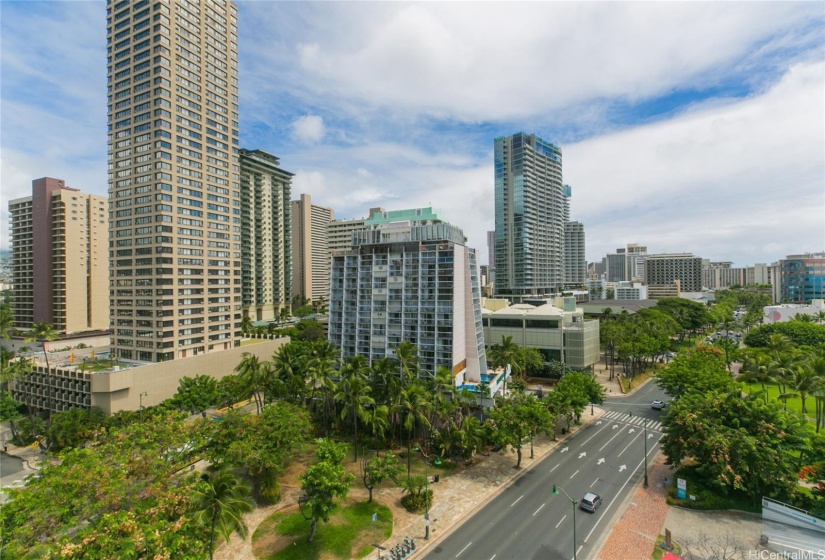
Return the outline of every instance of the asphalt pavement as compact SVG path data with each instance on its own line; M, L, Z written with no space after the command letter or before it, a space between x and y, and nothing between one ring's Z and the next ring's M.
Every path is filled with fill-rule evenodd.
M425 557L434 560L450 559L495 560L570 559L586 559L594 557L601 541L607 535L613 516L618 513L633 488L642 480L646 456L648 464L652 464L659 451L659 442L662 436L660 419L661 412L650 409L651 400L665 398L660 389L651 382L627 397L613 397L601 407L607 412L602 417L571 436L557 449L530 467L526 473L500 493L468 520L428 551ZM595 513L587 513L573 504L587 492L594 492L602 496L603 502ZM560 489L558 495L552 495L553 484Z

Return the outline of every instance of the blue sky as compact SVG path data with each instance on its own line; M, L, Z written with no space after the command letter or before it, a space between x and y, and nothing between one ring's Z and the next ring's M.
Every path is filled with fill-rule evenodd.
M486 230L493 228L493 138L519 131L532 132L563 147L565 182L573 186L571 218L585 223L589 262L631 242L647 245L651 252L691 252L708 259L734 261L737 266L774 261L790 253L825 250L825 2L636 2L632 3L548 2L285 2L239 1L241 147L270 151L294 174L293 198L308 192L315 203L331 207L340 218L361 217L373 206L398 209L432 204L443 217L462 228L486 262ZM51 175L87 192L106 193L105 6L103 2L4 1L0 2L0 247L7 248L7 200L29 194L31 179Z

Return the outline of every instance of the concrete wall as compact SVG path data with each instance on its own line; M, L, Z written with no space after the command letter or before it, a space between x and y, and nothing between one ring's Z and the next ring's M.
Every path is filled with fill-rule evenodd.
M289 342L289 338L282 338L217 352L172 361L150 364L109 373L96 373L91 375L92 405L102 408L108 415L123 410L138 410L141 403L140 393L146 393L142 400L143 406L153 406L173 396L177 391L180 379L203 374L219 379L232 374L246 352L256 355L262 360L270 360L279 347Z

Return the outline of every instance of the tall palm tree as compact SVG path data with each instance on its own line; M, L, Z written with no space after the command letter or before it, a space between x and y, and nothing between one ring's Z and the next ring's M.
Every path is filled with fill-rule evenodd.
M27 334L24 340L28 342L36 341L41 343L43 347L43 351L46 363L46 368L48 384L49 402L48 412L49 416L49 422L51 422L53 404L53 386L48 354L45 343L58 339L58 332L51 323L45 322L37 322L32 325L31 329Z
M250 334L253 327L252 321L250 317L244 314L241 321L241 330L243 335L247 336Z
M238 375L239 381L243 384L247 385L251 390L256 404L256 410L260 415L263 405L262 388L266 374L265 370L269 370L269 366L268 362L261 362L257 356L248 352L244 352L241 360L234 370Z
M354 435L354 461L358 462L358 419L367 417L367 411L370 407L374 407L375 402L370 395L371 388L364 376L358 374L354 374L342 379L335 394L335 400L342 404L340 416L342 420L351 417Z
M335 385L332 380L332 376L336 373L335 367L338 361L337 358L330 357L325 353L318 353L309 362L308 372L309 382L311 386L310 397L310 405L320 410L324 423L324 433L326 438L328 435L328 426L329 412L334 406L334 400L333 400Z
M424 387L418 383L412 383L401 392L400 397L400 402L396 405L396 409L401 417L404 428L406 428L408 436L407 448L407 473L409 478L411 469L411 456L412 438L418 425L428 425L428 413L432 405L429 399L429 395Z
M821 426L825 426L825 350L820 349L811 351L807 354L805 361L805 366L811 373L814 379L811 384L810 395L814 397L816 406L815 421L816 431L818 432Z
M254 503L250 496L250 488L239 479L237 475L227 470L221 470L211 476L207 482L195 490L192 501L195 512L195 521L209 528L210 532L209 551L211 560L213 557L216 533L219 533L227 542L234 531L244 538L249 530L243 519L243 515L254 510Z
M378 405L367 409L364 421L367 426L370 430L373 437L378 441L384 441L386 432L389 427L389 408L385 405ZM376 447L376 456L378 456L378 450Z
M419 372L419 359L416 346L409 341L404 341L397 345L394 350L399 370L399 376L403 379L408 381L413 378L417 377Z
M776 382L772 374L771 364L773 363L770 356L761 349L754 349L747 352L744 357L738 380L747 383L759 383L762 389L761 395L767 404L767 393L766 384Z
M295 404L302 403L306 394L308 369L310 358L309 354L304 354L300 346L291 343L280 346L273 356L272 367L272 373L274 377L271 381L278 384L284 392L285 398Z
M818 382L813 370L803 363L800 363L793 369L790 387L797 392L790 394L785 393L789 397L798 396L801 400L801 411L803 415L807 414L806 400L809 395L817 390Z

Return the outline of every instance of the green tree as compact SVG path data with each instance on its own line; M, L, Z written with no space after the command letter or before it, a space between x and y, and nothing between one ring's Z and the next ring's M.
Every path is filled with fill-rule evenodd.
M233 473L226 470L221 470L209 477L207 481L199 485L193 493L192 503L195 510L195 520L202 525L209 528L209 543L210 559L213 558L216 532L228 541L232 533L236 532L242 538L246 537L248 530L247 526L243 519L243 515L250 512L254 509L254 503L249 495L251 490Z
M798 415L784 411L775 402L765 403L760 399L743 396L737 392L720 392L712 390L685 393L675 401L663 419L665 434L662 440L667 463L677 468L688 464L713 487L724 493L739 492L756 500L763 495L786 498L795 490L798 476L797 457L808 448L811 435L811 426Z
M51 450L58 451L70 447L78 447L91 438L95 432L103 427L105 423L105 413L98 407L93 407L89 410L74 408L54 414L53 420L47 431L47 436L49 440Z
M736 386L729 372L727 372L724 357L720 350L707 346L700 346L680 353L662 370L658 372L656 376L657 384L667 393L675 399L690 391L703 393L712 391L734 392Z
M760 326L750 331L744 338L744 344L751 348L762 347L769 347L771 335L780 334L786 337L793 345L800 346L818 347L825 344L825 325L795 321L790 321Z
M197 375L194 377L183 377L179 382L179 386L176 393L168 402L169 405L180 410L189 411L201 411L206 409L221 402L220 393L217 380L211 376L205 375Z
M581 414L590 403L597 404L602 404L606 396L604 387L596 381L592 375L584 372L570 372L564 376L557 384L555 388L555 392L562 396L568 407L575 416L577 421L580 421Z
M251 319L248 315L244 315L241 320L241 330L243 335L249 335L251 332L253 327L253 323Z
M361 462L361 477L365 487L369 493L369 502L372 502L374 488L385 480L392 480L398 483L398 479L403 472L403 468L400 464L398 458L390 450L382 457L378 456L370 459L363 458Z
M348 493L350 485L354 478L353 474L347 473L342 465L344 450L337 444L327 439L320 439L316 449L316 463L308 467L306 471L300 476L301 486L306 496L299 501L302 513L307 520L311 521L310 531L308 541L312 542L319 521L328 522L331 515L335 508L335 498L345 499ZM305 507L309 513L303 512Z
M16 330L14 327L15 320L12 308L6 303L2 303L0 306L0 339L8 340Z
M518 393L508 398L498 400L489 413L488 424L490 439L497 445L502 447L511 446L517 455L517 462L515 468L520 468L522 457L522 447L525 440L533 434L549 428L552 419L550 415L539 411L539 409L548 410L534 396L523 393Z

